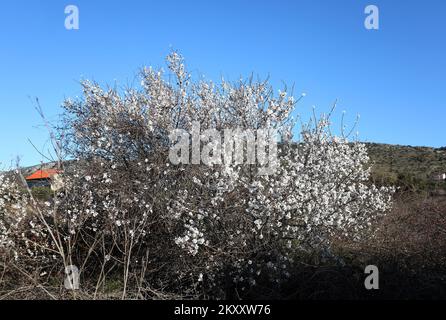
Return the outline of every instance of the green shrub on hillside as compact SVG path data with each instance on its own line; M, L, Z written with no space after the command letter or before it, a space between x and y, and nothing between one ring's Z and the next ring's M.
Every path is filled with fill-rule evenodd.
M34 197L34 198L38 200L47 201L53 198L54 194L50 187L33 187L31 190L32 194Z

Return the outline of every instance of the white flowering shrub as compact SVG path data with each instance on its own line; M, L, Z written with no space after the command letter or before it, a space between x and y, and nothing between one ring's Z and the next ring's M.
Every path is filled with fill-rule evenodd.
M10 174L6 175L0 175L0 258L11 258L14 262L19 264L26 270L38 271L52 265L55 261L59 261L60 255L57 250L60 243L56 240L53 228L50 224L54 222L53 210L49 210L49 202L38 204L33 198L30 192L28 192L16 173L14 176Z
M0 248L14 248L15 246L13 234L20 224L20 223L26 216L27 203L26 198L21 194L18 186L15 181L1 173L0 178Z
M79 266L83 274L95 279L96 289L115 273L123 275L123 298L129 289L137 287L140 295L150 296L155 292L173 292L182 296L225 297L232 285L253 286L264 273L277 280L289 273L288 268L302 250L329 250L332 235L341 234L357 239L372 220L390 208L392 189L376 187L369 183L368 156L364 145L331 135L329 119L323 116L318 122L303 127L296 142L292 142L294 124L290 115L297 101L282 90L276 96L267 82L241 81L234 84L223 81L220 85L210 82L194 81L186 69L181 56L174 52L167 57L169 72L144 69L141 75L141 88L127 90L103 89L97 84L87 81L83 82L83 99L64 101L65 114L60 130L62 148L75 159L65 169L62 186L52 203L39 209L37 229L41 230L45 245L40 248L63 265L74 264ZM275 174L259 175L259 165L221 162L212 165L198 164L173 164L169 162L170 133L177 129L192 130L192 122L198 122L203 129L245 129L276 128L280 137L278 165ZM0 221L1 246L15 246L7 225ZM8 196L0 204L0 212L4 212L12 198ZM25 205L20 206L23 218ZM6 184L2 191L10 188Z

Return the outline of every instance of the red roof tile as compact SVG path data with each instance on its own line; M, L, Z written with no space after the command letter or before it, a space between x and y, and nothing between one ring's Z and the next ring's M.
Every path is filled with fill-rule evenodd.
M31 175L27 177L26 176L26 180L48 179L50 179L55 175L59 173L60 173L60 171L55 169L49 169L45 170L39 170L35 172Z

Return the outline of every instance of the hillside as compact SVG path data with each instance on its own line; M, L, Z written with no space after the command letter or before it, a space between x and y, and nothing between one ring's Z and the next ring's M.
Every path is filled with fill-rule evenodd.
M434 181L431 177L436 173L446 173L446 147L440 148L395 145L374 143L365 143L367 147L370 158L370 163L372 170L372 180L379 185L395 185L400 187L404 191L425 192L437 194L446 195L446 181L442 182ZM22 168L22 173L26 176L38 169L43 169L52 168L57 164L53 162L24 168ZM65 166L71 162L66 160Z
M392 184L400 186L404 190L433 192L442 194L446 188L446 182L433 181L432 176L436 173L442 173L446 172L446 148L441 148L419 147L371 143L367 143L370 159L372 166L372 176L374 181L379 184Z

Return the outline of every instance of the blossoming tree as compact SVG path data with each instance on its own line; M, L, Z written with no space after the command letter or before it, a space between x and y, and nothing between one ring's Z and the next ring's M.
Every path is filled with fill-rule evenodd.
M294 123L290 114L298 101L283 90L277 96L267 81L241 81L237 83L195 81L185 68L183 58L174 51L167 58L169 72L147 68L141 72L141 87L122 90L112 88L104 89L92 82L83 81L83 99L64 101L64 119L59 127L59 144L74 160L65 167L63 188L56 194L54 202L30 212L38 218L26 223L27 228L41 230L31 236L24 233L22 247L34 243L40 254L64 265L76 264L82 273L96 278L96 291L116 269L123 275L123 298L128 295L128 288L138 288L138 294L149 296L157 292L174 292L183 296L199 295L224 297L228 288L236 282L252 287L263 271L278 279L288 274L288 267L297 257L301 250L329 250L332 236L339 233L356 239L369 227L372 220L390 208L392 188L376 187L369 182L368 156L364 144L331 135L328 115L300 128L299 136L293 137ZM198 122L202 128L254 130L261 128L274 128L278 132L279 154L276 172L269 175L259 174L259 165L229 162L213 164L172 164L169 160L169 151L174 142L169 139L170 133L177 129L192 130L193 122ZM6 210L6 202L14 202L23 209L25 205L9 194L5 197L0 193L0 212L4 220L13 219L13 225L24 224L22 216ZM9 228L0 223L0 246L16 246ZM16 259L31 253L26 250L16 250Z

